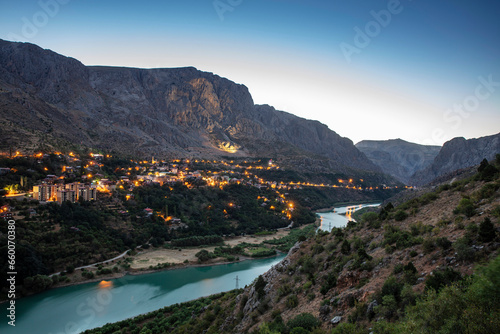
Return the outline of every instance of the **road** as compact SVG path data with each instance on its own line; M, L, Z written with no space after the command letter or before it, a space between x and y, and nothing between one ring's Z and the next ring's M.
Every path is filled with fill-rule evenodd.
M121 258L125 256L130 250L128 250L123 253L111 259L87 265L75 268L75 270L79 270L79 269L92 267L97 265L102 264L108 263ZM62 272L58 272L50 275L48 276L51 277L55 275L58 275Z

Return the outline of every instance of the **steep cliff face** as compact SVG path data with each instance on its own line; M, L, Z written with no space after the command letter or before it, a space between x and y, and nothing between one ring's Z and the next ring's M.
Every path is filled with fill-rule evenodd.
M412 175L430 165L439 152L441 147L437 146L428 146L411 143L400 139L394 140L380 141L373 141L367 140L359 142L355 146L368 157L371 161L382 169L386 173L396 178L407 185Z
M477 165L484 159L492 160L498 152L500 154L500 133L495 135L472 139L467 140L462 137L453 139L445 143L431 165L412 176L410 183L416 185L424 185L430 182L440 176L457 170Z
M158 69L146 69L85 66L78 61L28 43L14 43L0 40L0 104L3 150L10 145L27 149L34 149L45 143L59 141L82 144L93 147L146 156L151 154L193 156L226 156L231 154L239 156L294 156L328 161L327 165L337 170L358 169L376 171L381 170L357 150L349 139L343 138L319 122L306 120L267 106L255 106L247 88L213 74L199 71L194 68Z

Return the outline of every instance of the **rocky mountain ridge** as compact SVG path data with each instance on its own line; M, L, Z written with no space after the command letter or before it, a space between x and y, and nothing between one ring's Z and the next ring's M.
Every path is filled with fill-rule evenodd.
M354 169L380 172L378 168L346 138L341 137L320 122L306 120L268 106L255 105L247 88L213 74L199 71L194 68L146 69L91 66L85 66L78 61L28 43L16 43L0 40L0 101L2 144L1 150L5 151L11 146L34 150L44 146L77 144L99 149L144 156L159 155L188 156L251 156L292 157L303 160L311 158L326 161L329 168L338 171Z
M405 184L409 184L410 179L416 172L425 168L431 164L440 151L441 147L437 146L423 145L412 143L399 139L381 141L365 140L354 145L386 173L394 177Z
M410 184L420 186L424 185L443 175L462 169L477 165L484 159L490 160L494 159L496 154L500 153L500 133L497 134L468 140L462 137L455 138L445 143L432 163L427 167L415 173L409 180Z

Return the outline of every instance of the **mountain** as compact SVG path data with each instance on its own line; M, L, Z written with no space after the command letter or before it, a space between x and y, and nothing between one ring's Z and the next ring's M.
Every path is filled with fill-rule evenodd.
M473 139L466 140L464 137L455 138L445 143L431 165L424 169L415 173L410 180L410 184L415 185L425 185L438 177L455 171L477 165L484 159L490 160L494 159L496 154L500 153L500 132L499 134Z
M324 165L326 169L344 172L353 169L380 172L380 168L375 165L346 138L341 137L319 122L301 118L265 105L255 105L247 87L210 73L199 71L194 68L148 69L113 67L85 66L78 61L28 43L16 43L0 40L0 126L3 152L12 147L30 150L46 147L68 146L72 144L147 157L152 155L169 156L260 156L286 158L303 165Z
M394 177L407 185L411 177L414 173L425 168L430 165L438 154L440 149L440 146L429 146L412 143L399 139L380 141L365 140L358 143L355 146L368 157L371 161L382 169L386 173Z

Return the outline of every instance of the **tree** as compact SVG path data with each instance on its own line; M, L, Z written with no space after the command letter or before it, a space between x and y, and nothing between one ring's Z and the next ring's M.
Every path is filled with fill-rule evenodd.
M8 194L16 194L18 192L19 186L18 184L12 184L4 187L4 189L7 193Z
M496 231L494 225L491 221L490 218L486 217L480 224L478 234L480 241L484 242L488 242L492 241L495 237L496 235Z
M207 251L208 250L203 249L201 250L194 255L198 258L199 263L200 262L204 262L207 261L215 256Z
M263 279L262 275L259 275L257 280L255 284L255 289L257 293L258 297L258 299L260 299L265 296L265 292L264 289L267 284L267 282Z
M345 255L349 254L351 250L350 242L348 240L344 240L341 246L341 253Z
M304 329L308 333L314 328L319 326L320 325L320 321L310 313L302 313L289 320L287 324L287 325L290 331L291 331L295 328L300 328Z

